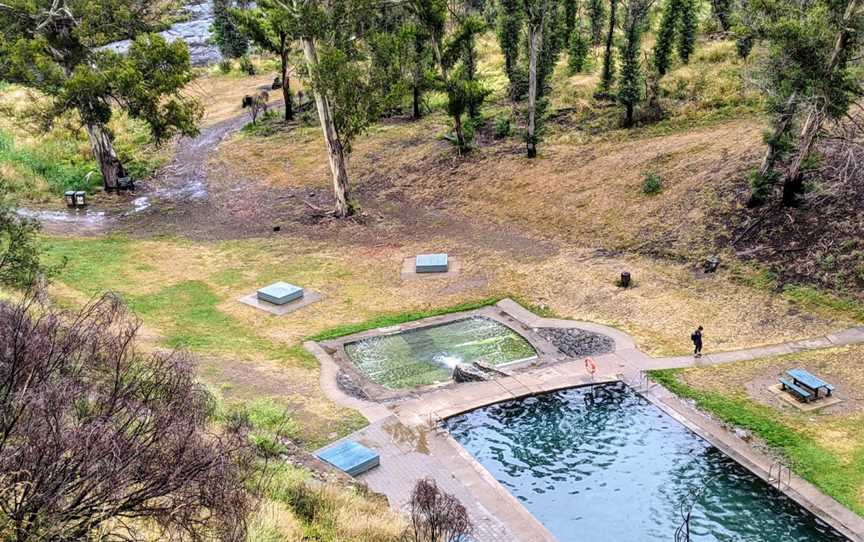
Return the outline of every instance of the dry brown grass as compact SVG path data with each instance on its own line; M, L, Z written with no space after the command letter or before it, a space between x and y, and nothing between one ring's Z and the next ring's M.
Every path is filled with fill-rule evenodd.
M274 77L270 74L264 74L253 76L242 76L236 73L226 75L213 73L197 78L186 89L187 94L199 100L204 108L205 113L201 123L206 127L237 116L243 113L242 104L242 98L246 95L250 95L265 89L269 92L271 102L279 101L282 92L270 90Z
M348 165L354 182L362 189L364 182L386 183L408 197L423 202L444 202L467 216L479 215L544 236L553 236L581 246L621 249L642 248L647 242L666 250L691 250L697 240L713 238L713 224L705 218L716 207L725 203L730 185L755 158L759 147L761 123L754 120L738 120L687 132L624 140L576 141L582 137L562 133L541 147L542 157L531 161L523 156L519 142L509 141L476 150L467 160L456 157L450 145L435 136L446 133L447 120L436 115L416 124L383 125L359 140ZM269 138L241 136L220 147L218 159L224 166L236 168L237 174L251 172L252 177L277 186L327 186L329 174L320 134L310 129ZM662 194L646 197L640 187L647 173L658 173L664 181Z

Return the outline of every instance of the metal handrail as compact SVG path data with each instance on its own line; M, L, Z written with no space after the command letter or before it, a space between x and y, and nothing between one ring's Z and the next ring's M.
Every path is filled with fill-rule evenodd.
M779 490L783 490L784 471L785 473L785 481L786 479L785 487L789 488L791 484L792 471L788 464L785 463L780 460L776 460L769 468L768 477L768 482Z

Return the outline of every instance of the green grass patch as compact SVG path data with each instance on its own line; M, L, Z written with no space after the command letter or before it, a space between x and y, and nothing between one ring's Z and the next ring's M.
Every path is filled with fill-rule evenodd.
M48 237L44 238L45 258L48 265L63 265L57 277L70 287L91 295L96 295L108 290L120 289L128 280L126 272L129 260L131 241L122 236L111 236L96 240L88 239L68 239Z
M769 446L786 459L795 472L818 487L824 492L859 514L864 514L864 505L861 501L860 489L864 481L864 447L859 448L850 461L823 447L801 431L789 426L775 409L753 402L743 394L729 395L695 389L680 380L681 368L648 372L650 377L677 395L695 401L698 407L711 413L724 422L748 430L766 442Z
M201 352L232 352L236 354L247 354L251 352L261 352L275 359L281 359L291 355L291 349L286 346L277 345L256 335L253 331L221 311L216 306L222 301L208 285L200 281L186 281L165 288L157 293L127 297L127 301L132 309L143 317L161 322L166 333L166 345L172 348L181 348Z
M442 308L419 310L388 314L384 314L363 322L338 326L309 337L309 340L319 342L338 338L382 327L386 327L431 317L473 310L493 305L505 297L494 297L473 301Z
M783 290L783 295L789 299L794 301L809 310L832 313L839 313L859 321L864 321L864 304L856 300L823 291L813 286L805 285L787 285Z
M102 178L95 161L86 159L78 153L78 141L45 138L37 148L27 148L16 145L11 135L0 130L0 163L9 164L21 177L17 179L7 179L11 187L22 187L20 191L32 190L34 181L42 178L52 194L60 195L66 190L81 190L90 191L101 184Z

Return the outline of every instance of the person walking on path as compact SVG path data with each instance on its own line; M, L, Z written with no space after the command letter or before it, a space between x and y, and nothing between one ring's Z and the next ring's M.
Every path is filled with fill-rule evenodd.
M703 355L701 353L703 345L702 337L703 327L700 325L691 335L691 339L694 344L694 357L699 358Z

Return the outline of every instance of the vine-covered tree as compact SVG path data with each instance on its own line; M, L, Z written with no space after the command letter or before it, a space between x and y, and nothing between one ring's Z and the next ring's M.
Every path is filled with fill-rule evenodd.
M568 47L568 67L571 73L580 73L585 69L587 57L590 49L589 39L581 25L577 21L577 24L570 36Z
M294 17L295 15L286 5L279 0L258 0L253 9L235 9L230 12L231 16L236 19L241 30L251 41L261 49L274 54L280 59L280 78L285 110L284 114L286 123L294 119L293 99L290 84L291 67L290 62L290 56L296 37L298 24Z
M729 32L732 27L732 20L733 0L712 0L712 13L720 26L721 30L724 32Z
M0 515L0 530L7 541L38 542L49 540L172 540L181 531L191 540L244 540L251 503L245 485L251 474L254 458L245 424L231 423L216 430L211 427L214 403L209 393L197 382L193 359L181 353L141 354L134 347L139 324L114 296L106 296L76 313L62 312L39 302L43 295L28 294L18 303L0 302Z
M598 90L594 95L599 98L607 99L615 96L611 94L615 78L616 69L613 52L614 46L615 33L617 22L617 9L619 0L610 0L609 18L604 49L601 77Z
M569 38L576 28L579 8L579 0L563 0L563 19L564 35Z
M655 45L653 51L653 63L655 68L660 76L665 75L671 63L671 58L682 13L684 0L668 0L663 4L661 21L657 32Z
M116 107L145 122L158 142L178 134L195 135L201 112L200 104L180 93L193 77L187 47L182 41L168 43L158 35L146 33L164 21L166 13L160 10L165 4L143 0L115 0L109 11L101 3L85 0L5 0L0 7L0 78L38 90L51 100L48 116L54 118L76 111L87 131L93 153L99 165L106 190L118 189L119 179L126 176L126 170L115 150L108 124ZM98 46L123 37L133 40L128 54L122 55Z
M590 33L593 47L599 46L602 41L605 24L606 13L604 0L588 0L588 15L590 26Z
M242 30L235 14L237 7L235 0L213 0L213 8L212 39L224 58L233 59L240 58L247 54L249 47L249 40Z
M500 0L497 34L499 43L505 62L504 69L509 81L510 95L512 100L520 99L523 95L522 89L525 76L519 68L520 53L519 49L524 21L524 15L522 9L522 0Z
M643 82L641 62L641 45L643 28L652 0L627 0L624 24L624 40L621 46L620 54L621 58L621 71L618 89L618 100L625 108L625 127L631 127L634 122L634 112L636 105L643 99Z
M695 47L698 22L698 5L697 0L681 0L680 30L677 50L681 63L688 64Z

